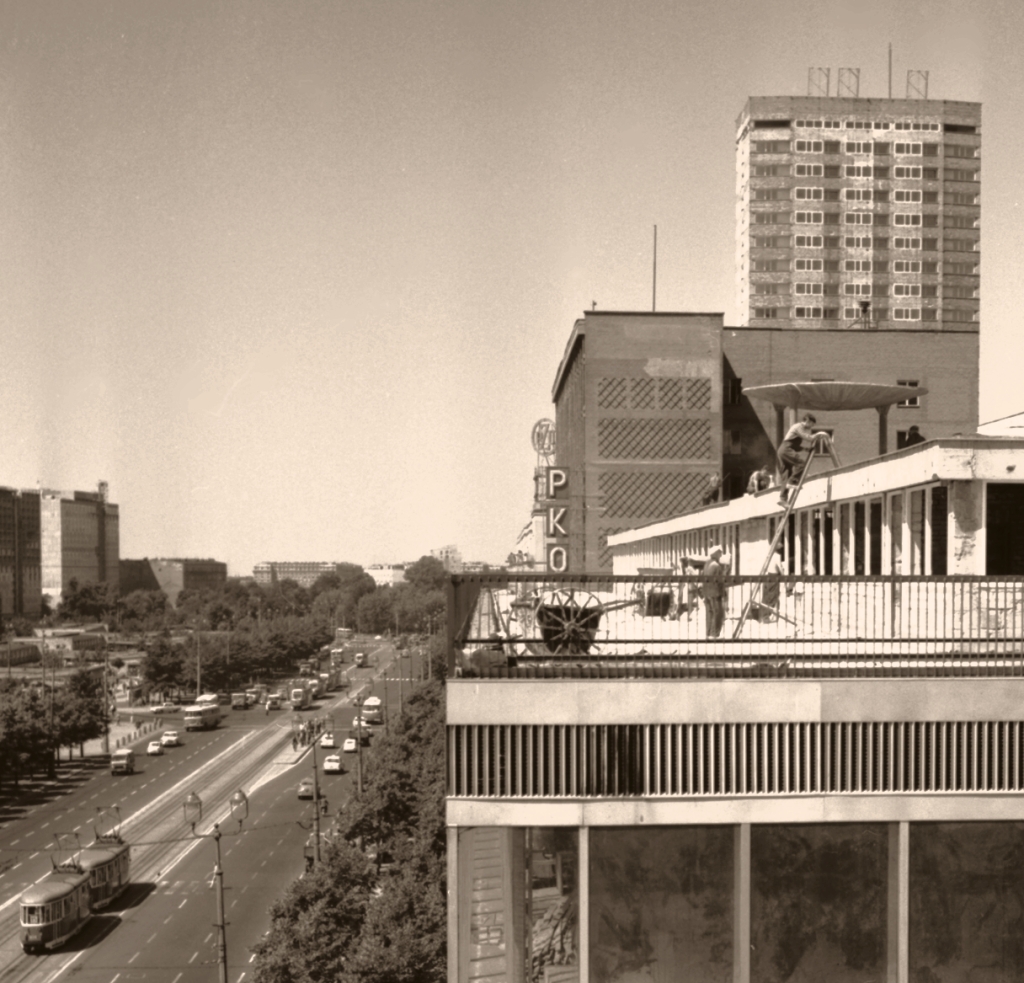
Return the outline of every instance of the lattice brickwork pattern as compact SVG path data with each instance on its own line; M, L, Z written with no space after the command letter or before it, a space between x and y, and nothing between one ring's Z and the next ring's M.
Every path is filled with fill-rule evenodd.
M705 378L649 378L602 377L597 380L598 408L612 410L644 410L681 411L687 409L705 411L711 407L711 381Z
M712 443L710 422L705 419L632 419L611 417L598 420L598 452L601 457L619 459L680 460L709 459L711 455Z
M699 506L707 485L707 476L703 473L664 472L660 473L604 472L599 474L599 491L605 518L655 518L678 514Z
M607 527L601 529L598 541L598 569L605 570L611 570L613 563L612 549L608 546L608 537L623 531L623 527Z

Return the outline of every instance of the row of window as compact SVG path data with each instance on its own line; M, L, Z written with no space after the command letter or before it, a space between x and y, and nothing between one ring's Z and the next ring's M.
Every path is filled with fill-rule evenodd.
M798 153L867 155L884 156L914 156L939 157L941 148L942 156L957 158L976 158L980 156L980 147L964 144L947 144L914 142L842 141L800 140L790 141L777 140L773 141L757 141L752 144L752 152L760 154L778 154L794 152Z
M827 119L811 120L802 119L792 122L793 127L805 128L860 129L869 130L873 129L882 130L923 131L941 132L942 128L941 124L934 122L910 121L878 121L848 120L844 121ZM787 121L777 121L777 125L785 125ZM969 132L974 132L975 127L969 127Z
M826 259L814 257L797 257L792 262L792 269L798 272L861 272L938 275L939 271L939 263L932 261L910 260L894 260L891 265L885 260L861 259ZM751 264L752 272L784 272L790 270L790 261L786 259L756 259ZM942 267L942 272L955 275L973 275L977 273L977 264L945 262Z
M886 203L892 202L899 203L939 204L939 192L914 189L896 189L892 191L868 188L849 188L798 187L791 189L787 188L758 188L753 191L753 201L790 200L792 190L792 199L800 201L852 201ZM943 199L945 204L964 205L978 205L978 196L972 193L947 192Z
M888 249L938 251L939 239L898 236L892 238L867 236L828 236L808 234L791 235L755 236L752 243L756 249L781 249L790 248L791 242L796 248L855 249L868 249L876 251L884 251ZM945 238L941 241L945 252L975 252L979 247L979 240ZM972 263L961 263L962 269L953 269L944 264L944 272L966 275L977 273L977 269ZM922 272L937 272L925 270Z
M753 177L783 177L791 175L802 177L886 179L892 178L903 180L939 180L940 168L915 165L878 166L867 164L829 165L817 163L796 163L792 165L780 164L759 164L752 166ZM945 181L967 182L980 180L980 169L942 168L941 175Z
M887 296L890 292L893 297L914 297L935 298L939 297L937 284L903 283L886 284L865 282L827 283L816 281L797 281L792 284L793 292L798 295L826 295L837 296L841 294L849 296ZM975 288L967 286L946 286L941 295L946 299L977 299L977 293ZM753 294L784 294L788 292L788 284L784 283L753 284Z
M939 310L931 308L910 308L906 307L890 308L874 308L866 304L864 306L839 308L815 306L797 306L792 309L794 319L856 320L868 317L874 322L890 320L905 321L918 321L952 323L973 323L977 316L976 312L960 310ZM776 306L766 307L753 307L753 315L755 319L776 320L789 318L789 308Z
M890 224L897 227L939 228L939 214L903 213L883 214L865 211L844 212L794 211L792 221L796 224L816 224L835 225L886 226ZM972 215L953 215L947 214L943 216L942 227L957 229L979 229L979 217ZM764 225L785 224L784 217L789 214L785 212L759 213L752 215L754 225Z

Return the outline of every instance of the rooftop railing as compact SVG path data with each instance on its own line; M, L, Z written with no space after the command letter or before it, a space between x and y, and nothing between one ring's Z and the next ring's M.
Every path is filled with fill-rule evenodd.
M490 575L452 577L449 592L449 675L491 678L644 678L958 676L1024 676L1024 577L824 576L728 576L718 589L700 576Z

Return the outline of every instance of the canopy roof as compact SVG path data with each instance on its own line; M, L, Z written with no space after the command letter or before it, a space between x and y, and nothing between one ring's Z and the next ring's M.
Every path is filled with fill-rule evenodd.
M794 382L748 387L743 388L744 393L753 398L768 400L776 405L799 409L826 411L855 410L888 406L914 396L926 395L929 391L923 387L912 388L886 384L836 381L822 382Z

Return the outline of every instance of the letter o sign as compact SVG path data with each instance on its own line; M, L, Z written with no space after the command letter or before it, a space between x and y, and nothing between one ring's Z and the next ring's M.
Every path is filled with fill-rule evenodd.
M567 549L563 546L552 546L548 548L547 563L548 571L561 573L567 571L568 563Z

